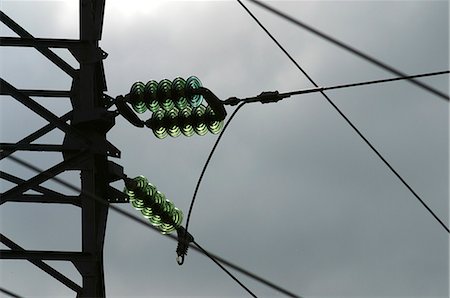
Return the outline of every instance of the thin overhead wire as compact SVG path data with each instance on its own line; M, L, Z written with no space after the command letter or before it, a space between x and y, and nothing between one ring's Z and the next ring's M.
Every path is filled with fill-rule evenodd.
M255 274L220 257L207 251L199 246L197 241L195 245L189 244L190 248L207 256L214 259L218 262L223 264L265 285L275 290L292 297L300 297L299 295L293 294L289 291L282 288L267 280L262 278ZM93 194L82 190L78 187L57 177L50 177L48 178L67 188L78 193L81 193L90 198L100 203L108 206L109 208L123 216L160 234L160 232L148 222L132 214L113 205ZM12 155L6 157L25 167L38 173L42 173L43 171L37 167L26 161ZM173 240L177 241L177 237L168 233L167 237ZM223 270L223 265L219 267Z
M206 161L199 178L197 183L191 203L186 223L186 231L187 231L190 218L195 200L203 177L205 173L207 167L218 144L221 138L229 124L236 114L247 102L243 102L234 110L230 117L227 121L223 129L217 139ZM297 295L278 286L266 280L262 280L258 277L253 275L250 271L244 274L248 276L252 276L252 278L261 282L267 285L270 284L270 287L284 294L289 297L297 298L301 298L301 296ZM217 265L222 266L216 262L218 261L225 264L232 268L234 267L229 265L231 264L227 264L216 257L212 258L212 259ZM202 248L194 240L194 244L198 246L198 248L202 250L204 254L205 254L209 257L211 255ZM255 295L247 289L247 290L252 296ZM243 274L242 270L238 270Z
M226 129L238 111L244 106L245 102L241 104L233 111L233 112L230 117L227 121L224 127L219 135L216 140L208 157L202 170L199 178L191 201L186 222L186 231L188 231L188 228L192 211L200 185L206 170L208 166L214 152Z
M399 76L406 76L408 75L383 62L370 56L367 54L339 40L316 29L311 26L304 23L258 0L247 0L283 18L324 39L354 54L373 64L378 66L383 69L392 73ZM419 81L413 79L409 79L410 82L423 89L449 102L450 96L442 92ZM256 20L251 12L244 6L240 0L237 0L252 17ZM265 28L267 34L271 35ZM256 22L262 26L259 21Z
M369 81L346 84L339 85L327 87L323 87L323 91L338 89L355 87L364 86L383 83L392 82L402 80L408 80L414 78L416 78L434 76L450 73L449 69L444 71L432 72L406 76L393 78L386 79L382 79Z
M257 276L250 272L238 267L236 268L234 264L231 264L227 261L217 256L213 255L212 255L216 260L225 265L236 270L237 271L250 277L253 279L258 281L285 295L289 297L298 298L302 298L302 296L300 296L280 287L277 285L267 280ZM193 246L193 250L197 248Z
M192 242L207 256L215 263L224 271L243 288L253 297L257 297L254 293L243 284L233 275L224 267L214 258L205 250L195 241Z
M379 152L349 119L331 100L324 92L323 90L317 92L320 92L328 102L343 118L363 140L372 150L397 177L404 185L416 198L423 206L439 223L448 233L450 233L449 229L443 222L428 206L422 199L402 177ZM316 83L296 61L292 57L276 39L265 27L247 7L239 0L237 0L239 3L277 45L295 65L307 78L316 88L320 88ZM262 4L258 1L252 0L248 0L258 4L269 9L268 5ZM393 72L401 76L405 76L403 73L397 72Z
M0 292L5 294L11 297L16 298L22 298L22 296L20 296L8 290L1 287L0 288Z
M450 69L445 71L434 72L428 73L418 74L405 77L400 77L367 81L345 84L331 86L325 87L320 87L281 93L277 93L276 96L278 100L292 96L297 95L313 93L324 91L340 89L356 87L371 85L396 81L405 80L410 78L414 78L434 76L450 73ZM224 104L228 104L233 105L243 102L249 103L256 102L261 102L261 96L254 96L241 99L233 97L229 99L224 101Z

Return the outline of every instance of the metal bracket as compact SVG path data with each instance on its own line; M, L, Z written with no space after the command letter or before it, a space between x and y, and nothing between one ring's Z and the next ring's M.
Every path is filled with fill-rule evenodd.
M189 93L194 94L202 95L205 99L214 112L218 120L220 121L224 120L227 114L223 103L213 92L208 89L204 87L200 87L196 89L189 90Z
M108 57L108 53L99 47L94 47L91 45L87 43L83 43L80 47L75 47L68 49L71 53L79 63L95 63L100 62Z
M120 115L122 115L128 122L137 127L144 127L144 121L141 120L132 110L126 103L128 98L128 94L127 96L118 96L115 101L115 104Z
M108 170L108 181L110 182L114 182L125 178L126 176L124 173L124 168L120 165L114 162L110 161L107 162Z
M110 203L129 203L129 198L123 192L118 190L111 186L109 186L107 190L107 197L108 195L107 201Z

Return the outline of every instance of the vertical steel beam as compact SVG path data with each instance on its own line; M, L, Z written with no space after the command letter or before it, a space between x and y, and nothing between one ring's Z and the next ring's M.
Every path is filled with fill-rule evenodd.
M80 0L80 39L83 45L79 53L80 69L79 73L78 96L74 98L73 125L77 126L92 142L95 148L81 170L81 184L82 192L81 196L82 246L82 251L95 256L93 261L76 263L76 266L82 276L83 289L81 297L105 297L105 292L103 262L103 248L108 207L93 200L84 194L88 193L107 200L108 178L106 134L109 129L108 125L96 125L105 120L101 116L105 114L106 109L102 103L103 82L99 82L97 73L104 71L101 67L101 51L98 45L102 23L98 21L98 15L103 16L104 0Z
M104 233L99 233L101 226L106 225L106 218L102 218L98 216L105 207L85 195L82 195L82 251L96 256L96 262L81 262L76 265L82 275L83 283L83 292L82 296L87 297L105 297L104 279L103 272L103 247ZM95 164L94 156L89 162L89 168L81 171L81 182L82 190L99 196L102 192L102 185L98 180L94 171L98 169Z

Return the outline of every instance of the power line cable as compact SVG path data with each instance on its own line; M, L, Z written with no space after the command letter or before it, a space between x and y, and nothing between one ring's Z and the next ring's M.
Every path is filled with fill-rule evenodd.
M370 56L367 54L339 40L316 29L311 26L304 23L258 0L248 0L269 11L291 22L316 35L368 61L390 72L399 76L406 76L408 75L383 62ZM410 82L423 89L428 91L437 96L449 102L450 96L442 92L419 81L413 79L409 79ZM240 0L237 0L244 8L258 23L262 27L261 23L255 19L253 15L244 5ZM271 35L265 28L264 30L270 37ZM277 44L279 43L274 40Z
M296 95L306 94L319 92L323 91L357 87L390 82L408 79L413 78L426 77L439 75L446 74L450 73L450 70L445 71L434 72L428 73L418 74L405 77L400 77L367 81L352 83L331 86L325 87L320 87L300 90L282 93L273 92L273 98L268 98L271 96L265 96L264 91L263 94L264 96L259 95L257 96L240 99L241 98L232 97L222 102L226 105L235 105L241 102L251 103L256 102L261 102L266 103L271 102L275 102L288 97Z
M190 248L205 255L206 251L209 258L213 258L217 261L271 288L291 297L301 297L288 291L261 277L243 268L207 251L199 246L195 241L195 245L189 244ZM107 206L116 212L125 217L154 231L160 232L148 222L134 215L111 204L95 195L85 191L83 191L78 187L57 177L49 177L49 179L53 180L59 184L73 191L84 194L86 196L98 202ZM30 163L12 155L6 157L13 161L38 173L42 173L43 171ZM165 235L173 240L178 241L177 237L171 234ZM226 272L229 276L232 273ZM223 270L223 265L219 267Z
M279 292L284 294L289 297L298 298L302 298L302 297L287 290L267 280L257 276L250 272L244 269L237 267L236 268L234 264L232 264L216 255L213 255L214 258L221 263L242 273L250 277L255 280L260 282L266 285ZM192 246L194 250L197 247Z
M214 152L226 129L231 121L239 110L244 106L245 102L239 105L233 112L230 117L227 121L224 127L219 135L216 140L208 157L202 170L199 178L191 201L186 222L186 231L188 231L188 228L192 211L200 185L206 170L208 166Z
M205 250L194 240L193 243L207 256L215 263L224 271L234 280L251 295L251 296L256 298L257 296L243 284L234 276L224 267L213 257Z
M426 209L440 224L448 233L450 233L449 229L441 220L428 206L422 199L411 187L400 175L390 164L379 152L367 139L359 130L349 119L331 100L322 90L320 92L325 98L353 129L364 141L373 151L385 164L397 177L405 186L417 199ZM265 27L247 7L239 0L237 0L239 3L277 45L295 65L308 79L316 88L320 88L316 83L296 61L292 57L276 39ZM259 3L259 1L251 0L252 2ZM402 76L406 76L401 73L396 73ZM267 5L261 4L264 8Z
M449 69L444 71L432 72L406 76L393 78L385 79L374 80L370 81L360 82L348 84L336 85L337 86L324 87L322 91L332 90L337 89L347 88L363 86L375 84L385 83L390 82L402 80L408 80L412 78L416 78L434 76L450 73Z
M1 287L0 288L0 292L1 292L11 297L16 298L22 298L22 296L20 296L8 290Z

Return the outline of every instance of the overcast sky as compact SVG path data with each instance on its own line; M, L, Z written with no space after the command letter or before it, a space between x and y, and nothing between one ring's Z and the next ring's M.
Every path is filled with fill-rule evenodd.
M449 239L447 233L319 93L293 97L275 104L253 104L243 107L229 126L208 168L198 195L189 227L196 240L207 249L299 295L307 297L395 297L399 296L449 297ZM133 1L107 0L101 48L110 55L104 62L109 95L127 94L132 82L196 76L220 98L253 96L263 91L289 91L313 87L235 1ZM385 84L326 92L443 221L449 226L449 108L447 102L407 82ZM415 74L449 69L449 1L272 1L271 5L409 74ZM110 297L151 296L247 296L245 292L209 259L191 250L181 268L175 261L176 243L111 211L108 220L104 253L106 293ZM197 179L217 135L156 139L149 129L135 128L120 117L107 137L122 153L121 164L128 176L144 175L183 211L186 216ZM244 1L314 80L322 86L393 77L385 71L249 3ZM1 207L1 232L26 249L81 250L80 210L76 207L7 203ZM4 1L0 8L36 37L78 38L78 1ZM69 90L70 78L33 49L0 48L1 77L18 88ZM27 261L1 261L1 286L26 297L75 296L73 292ZM47 123L10 98L3 95L0 104L0 142L16 142ZM38 153L20 155L43 169L63 160L60 154ZM67 99L35 99L60 116L72 108ZM236 273L257 296L267 297L281 294ZM2 159L1 169L26 179L36 174ZM448 75L420 80L448 94ZM81 278L69 263L49 262L80 284ZM55 131L35 143L62 143L63 133ZM79 185L78 173L65 173L62 178ZM7 27L1 24L1 36L15 36ZM78 67L68 53L58 50L60 55ZM2 180L1 192L13 186ZM139 215L131 206L123 205L123 209ZM52 182L42 184L61 190ZM116 188L122 189L123 183L115 183Z

